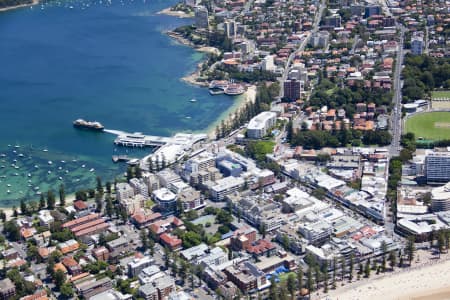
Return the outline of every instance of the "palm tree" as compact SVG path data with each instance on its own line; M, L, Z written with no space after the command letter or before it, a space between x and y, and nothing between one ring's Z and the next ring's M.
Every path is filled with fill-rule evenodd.
M389 264L390 266L392 271L393 271L396 264L396 256L394 251L391 251L389 254Z
M411 263L414 258L414 254L416 250L415 247L415 237L413 236L409 236L407 240L406 250L407 258L408 256L409 265L411 265Z

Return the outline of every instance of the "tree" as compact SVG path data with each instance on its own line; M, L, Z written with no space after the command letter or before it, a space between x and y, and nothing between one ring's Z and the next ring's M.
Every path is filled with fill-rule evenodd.
M287 288L291 296L291 299L294 299L296 290L296 281L295 274L292 273L288 275L287 282Z
M65 298L71 298L74 294L74 292L70 284L66 283L65 283L61 285L60 290L61 295Z
M154 243L153 239L149 239L148 244L148 245L150 252L151 256L155 255L154 254L154 250L155 242Z
M142 250L145 251L149 248L149 242L146 230L145 229L141 229L140 233L140 237L142 245Z
M301 292L301 290L303 287L303 277L304 275L303 270L301 266L299 266L297 272L298 291Z
M4 224L6 221L6 213L2 210L0 210L0 218Z
M106 213L111 219L114 213L114 208L110 194L107 194L105 198L106 198L106 208L105 206Z
M333 272L332 276L333 276L332 278L333 286L335 286L336 279L337 267L337 258L335 255L333 258L332 269L333 267Z
M273 275L270 279L271 286L270 284L269 298L272 300L277 300L279 299L278 294L278 287L274 277Z
M341 257L340 261L341 265L341 281L343 281L345 276L346 266L345 262L345 258Z
M308 292L311 293L314 289L313 280L312 269L313 268L309 267L307 273L307 284Z
M20 209L22 214L26 215L28 212L27 206L24 200L22 199L21 198L20 205Z
M396 264L396 255L394 251L391 251L389 254L389 264L391 268L391 270L394 270L394 268Z
M329 277L328 273L329 269L328 271L328 263L325 263L323 275L324 287L324 293L328 293L328 278L329 280L328 275Z
M47 205L48 209L53 210L55 207L55 196L53 190L48 190L47 193Z
M13 206L13 217L16 218L18 217L18 214L16 206Z
M59 188L59 194L60 206L63 207L65 206L65 191L64 184L61 184Z
M103 192L104 192L102 183L101 178L102 177L98 176L96 178L96 187L97 191L101 194L103 194Z
M39 206L39 210L43 209L46 205L45 197L43 193L40 194Z
M354 263L354 255L355 254L351 253L349 263L349 281L352 281L353 277Z
M407 240L406 250L405 248L406 253L409 263L410 266L414 258L414 254L416 249L415 248L415 237L413 236L409 236Z
M164 263L165 269L168 269L170 261L170 252L168 248L166 247L164 247Z
M319 289L319 285L322 278L322 275L319 267L318 264L315 268L315 273L314 271L315 279L316 289Z
M440 254L444 252L445 246L445 233L443 229L439 230L437 239L438 243L439 257L440 255Z
M10 220L10 221L5 222L3 228L3 232L9 241L16 241L20 240L20 229L14 220Z
M53 278L55 282L55 286L59 291L63 283L65 283L66 279L66 277L65 273L61 270L58 269L54 274Z
M368 278L370 277L370 273L371 269L370 268L370 260L369 258L366 262L364 269L365 277Z
M285 234L283 234L282 239L282 245L285 251L289 251L289 243L290 245L289 237Z

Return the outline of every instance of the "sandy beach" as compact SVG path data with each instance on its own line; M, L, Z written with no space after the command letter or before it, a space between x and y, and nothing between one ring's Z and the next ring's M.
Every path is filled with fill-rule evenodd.
M75 193L71 194L69 194L65 196L65 206L72 205L75 200ZM11 207L0 207L0 210L3 210L5 213L7 217L7 220L11 219L13 216L13 208ZM57 208L59 205L59 196L58 191L54 191L55 195L55 204ZM20 214L20 204L19 202L16 206L16 208L19 214ZM37 197L34 201L38 203L39 201L39 197ZM46 197L46 192L45 195Z
M381 299L405 300L414 299L418 300L433 299L450 299L450 256L447 254L439 259L435 259L426 261L421 257L424 262L391 274L388 273L377 278L372 278L350 284L336 290L332 290L321 299L347 299L351 300L356 299L372 300Z
M227 123L231 122L232 121L234 117L234 113L244 107L248 103L250 103L255 102L256 96L256 86L253 85L248 87L245 93L241 96L242 98L238 100L236 104L234 105L228 110L215 122L208 127L208 135L210 139L215 139L216 137L216 126L223 120Z
M162 14L176 17L181 18L191 18L195 15L192 13L189 14L182 11L175 11L171 10L171 7L164 9L158 12L157 14Z
M2 12L16 9L26 7L35 5L39 3L39 0L33 0L32 3L27 4L23 4L9 7L1 8L0 7L0 12Z

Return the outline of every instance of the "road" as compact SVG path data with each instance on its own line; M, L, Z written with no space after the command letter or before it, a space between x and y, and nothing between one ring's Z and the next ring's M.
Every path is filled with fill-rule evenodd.
M389 150L390 157L398 156L400 151L400 141L402 130L402 109L401 102L402 98L401 87L401 74L404 55L404 51L403 49L405 28L399 24L400 34L398 49L397 53L395 70L393 79L394 81L394 89L393 102L394 106L391 115L391 125L392 141Z
M280 79L280 86L279 99L283 98L284 94L283 84L287 77L290 69L290 66L297 53L302 52L305 48L309 41L312 35L318 31L320 21L322 17L323 11L325 9L326 5L325 0L322 0L319 7L318 13L316 13L313 25L313 29L312 32L308 33L306 37L304 38L303 39L296 51L292 52L288 58L283 74Z

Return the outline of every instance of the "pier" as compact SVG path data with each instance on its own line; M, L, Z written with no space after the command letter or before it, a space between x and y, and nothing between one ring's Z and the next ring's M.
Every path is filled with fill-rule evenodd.
M104 132L105 132L117 135L117 137L114 141L114 144L127 147L160 147L170 142L172 138L165 137L145 135L139 132L133 133L127 133L122 131L116 130L105 129Z
M192 150L194 144L207 139L207 134L202 133L198 134L186 133L178 133L171 137L166 137L146 135L140 132L134 133L129 133L119 130L105 129L104 132L117 135L116 139L114 140L114 144L127 147L141 147L139 148L149 147L158 148L155 152L148 155L141 160L141 165L144 169L148 168L147 160L151 158L154 162L160 162L164 160L168 163L172 163L177 161ZM113 161L125 160L129 160L129 158L124 156L114 156Z

